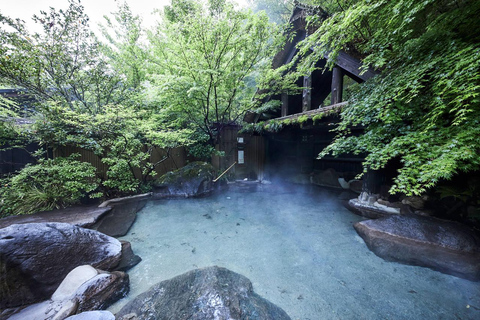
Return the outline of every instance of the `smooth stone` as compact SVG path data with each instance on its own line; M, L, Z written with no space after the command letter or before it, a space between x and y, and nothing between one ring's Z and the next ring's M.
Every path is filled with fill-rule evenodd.
M115 302L122 298L128 293L129 287L129 279L127 274L117 271L110 273L103 272L95 269L85 264L71 271L61 284L59 288L49 300L32 305L18 311L7 319L16 320L20 320L29 319L34 320L55 319L62 320L74 314L95 310L105 309ZM111 313L99 314L100 319L108 316L107 319L111 319ZM97 313L93 313L83 315L84 319L91 319L87 316L95 316Z
M354 213L370 219L375 219L387 216L394 215L403 214L402 210L400 207L392 205L387 201L382 201L380 198L379 200L377 195L366 193L368 192L362 192L357 198L349 200L346 206L348 209Z
M141 257L137 255L135 255L131 247L131 243L130 242L121 240L122 250L122 256L120 262L116 267L115 269L119 271L126 271L133 267L142 261Z
M413 265L427 267L448 274L475 281L480 281L480 238L470 229L458 223L429 217L412 215L393 215L393 216L359 222L354 225L355 230L364 240L370 250L383 259Z
M75 268L68 274L54 293L51 298L51 300L60 301L73 298L73 297L80 286L84 283L98 275L98 271L91 266L87 265L83 265Z
M115 271L110 273L101 273L86 282L79 287L76 293L76 301L78 301L78 306L76 313L95 310L102 310L107 308L112 304L127 295L129 291L129 279L128 274L119 271Z
M15 314L8 318L8 320L43 320L47 319L52 320L56 319L60 320L65 318L74 313L77 308L77 303L71 300L63 301L55 301L50 300L31 305L23 309L19 312Z
M0 275L0 309L25 305L48 299L71 270L78 266L88 264L96 268L104 270L112 270L119 264L121 256L121 243L116 239L95 231L81 228L65 223L30 223L26 224L15 224L0 230L0 266L3 271Z
M98 206L100 208L105 207L109 207L114 206L119 204L123 204L131 202L136 202L144 200L149 200L147 199L151 198L152 194L150 191L149 193L141 194L130 196L110 199L105 201Z
M136 200L129 198L123 203L118 201L110 204L112 209L99 220L92 228L104 234L114 237L120 237L126 235L135 221L138 210L139 211L145 206L146 202L145 200Z
M99 221L104 215L112 209L111 207L104 207L100 208L96 206L75 206L67 208L41 212L28 215L11 216L0 219L0 229L15 224L38 223L53 222L66 223L85 228L89 228Z
M363 181L361 180L351 180L348 182L349 188L349 189L356 193L361 193L363 189Z

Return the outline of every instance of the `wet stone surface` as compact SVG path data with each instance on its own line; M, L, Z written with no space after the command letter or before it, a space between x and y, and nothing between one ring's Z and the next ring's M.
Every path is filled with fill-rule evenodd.
M193 319L200 320L223 319L279 320L291 320L283 310L256 294L253 290L251 282L243 276L227 269L215 266L202 269L197 269L159 283L155 285L146 292L138 296L115 315L117 320L142 319L150 318L159 320L176 319Z
M28 304L48 299L68 273L79 265L89 264L96 268L104 270L111 270L118 265L121 257L121 243L116 239L92 230L81 228L65 223L30 223L26 224L15 224L0 230L0 267L2 271L0 275L0 309Z
M428 217L409 215L410 216L396 215L373 220L364 221L354 224L355 229L374 253L385 259L413 265L428 267L439 271L475 281L480 281L480 240L473 231L458 223Z

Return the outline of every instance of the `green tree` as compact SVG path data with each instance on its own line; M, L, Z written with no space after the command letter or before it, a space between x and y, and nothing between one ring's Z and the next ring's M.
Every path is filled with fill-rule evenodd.
M34 21L42 26L42 33L29 34L22 21L1 16L0 21L3 26L0 30L0 82L9 86L27 89L30 95L35 95L38 101L42 103L53 101L66 104L73 110L87 110L92 113L101 112L101 106L122 101L126 95L130 93L129 89L123 82L121 77L113 72L102 53L98 42L88 25L89 19L79 1L70 0L68 10L56 10L52 7L48 13L43 11L38 15L34 15Z
M271 56L276 39L271 38L277 32L274 26L268 23L266 14L254 14L249 11L236 11L231 3L209 1L216 7L198 6L195 11L170 19L170 12L187 12L173 6L166 11L166 18L149 36L152 47L151 66L149 78L151 87L149 91L153 103L159 106L175 117L180 125L193 128L196 132L195 140L204 141L212 147L218 142L218 134L224 126L237 123L241 120L246 110L251 107L251 97L255 89L252 85L247 84L253 77L256 70L264 65L268 65L267 57ZM182 6L187 2L181 1Z
M143 30L141 17L132 14L129 4L125 3L118 3L117 11L113 13L113 17L104 15L105 24L101 26L101 32L107 43L99 43L102 53L106 56L109 66L118 74L122 75L122 85L128 89L132 96L132 90L141 89L142 82L145 80L146 60L147 59L146 36L145 31Z
M164 7L163 14L164 14L163 18L171 23L183 22L184 18L190 15L194 15L201 9L201 5L198 1L194 0L171 0L171 5L167 5Z
M294 0L249 0L248 3L250 8L255 12L261 11L265 11L271 21L280 24L284 24L288 23L294 6L295 2Z
M142 44L142 30L139 24L140 18L133 15L126 4L120 5L113 20L107 19L107 24L103 29L107 43L101 44L90 30L87 18L79 1L71 0L67 11L50 9L49 13L43 12L34 19L44 27L41 34L29 34L22 23L2 16L3 27L0 32L1 49L3 54L0 58L0 82L26 89L37 101L35 112L31 117L36 120L32 125L22 127L33 141L54 150L66 146L72 146L92 151L108 166L107 177L100 186L106 196L137 191L155 173L154 169L159 163L150 163L150 156L155 148L169 148L188 143L189 130L178 130L170 118L143 102L142 84L145 78L145 65L146 49Z
M456 1L438 0L416 1L405 0L387 1L358 0L354 1L338 1L337 6L331 5L328 18L312 17L310 22L317 30L301 44L300 50L303 55L297 63L299 72L311 71L315 61L329 54L329 66L333 64L339 51L344 50L361 57L365 65L377 69L381 74L359 86L348 106L343 109L336 139L321 153L320 157L330 153L336 155L347 152L368 154L364 163L365 169L380 169L393 159L400 160L402 165L390 191L408 194L421 194L442 180L449 179L457 173L478 170L480 166L480 142L478 138L480 133L480 23L478 18L480 3L472 0ZM361 124L366 130L361 136L350 136L349 127Z
M9 145L10 145L12 140L14 140L17 134L15 123L15 118L19 115L15 112L17 108L16 103L8 99L7 99L0 95L0 150L2 150Z
M130 105L104 105L102 112L94 115L87 112L73 111L61 104L51 104L48 110L43 111L42 117L34 123L34 134L42 141L47 142L52 148L60 148L64 146L74 146L94 152L108 168L105 179L101 184L103 192L109 196L120 194L136 192L155 174L155 169L161 162L151 164L150 157L155 148L163 148L168 149L181 145L189 143L187 130L169 129L167 120L149 110L143 110Z

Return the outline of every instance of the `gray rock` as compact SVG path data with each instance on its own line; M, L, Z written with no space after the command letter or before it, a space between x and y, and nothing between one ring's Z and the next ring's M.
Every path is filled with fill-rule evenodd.
M202 269L197 269L168 280L158 283L126 305L116 315L116 320L147 319L165 320L170 319L193 319L200 320L223 319L280 320L291 319L283 310L255 293L249 280L243 276L223 268L215 266Z
M409 197L405 197L402 201L403 204L408 205L415 209L422 209L425 207L425 203L428 198L425 196L422 197L418 196L411 196Z
M18 312L9 317L8 320L57 320L64 319L69 316L75 313L75 311L77 308L77 303L71 300L63 301L56 301L48 300L42 302L30 305Z
M8 319L13 320L25 320L63 319L77 313L106 308L116 301L125 296L128 291L129 287L128 275L122 272L107 273L93 268L87 265L83 265L76 268L69 273L52 296L50 300L31 305L15 313ZM84 319L98 319L96 318L84 318L87 316L98 316L100 320L106 317L111 319L111 313L91 313L83 315Z
M392 214L386 212L381 208L376 206L370 205L357 199L352 199L348 201L348 203L347 208L354 213L362 216L367 218L374 219L380 218Z
M114 206L119 204L123 204L131 202L136 202L140 201L147 200L151 198L152 194L150 191L149 193L139 194L136 195L119 198L115 198L107 200L102 203L98 206L99 208L103 207L107 207Z
M369 220L356 223L353 227L364 240L371 251L386 260L427 267L441 272L476 281L480 281L480 239L472 230L458 223L436 219L431 217L395 215L374 220Z
M330 169L325 170L316 172L313 173L311 177L311 183L315 185L330 187L337 188L342 188L341 184L339 182L339 178L340 178L338 174L335 170L330 168Z
M192 162L186 166L177 170L165 174L156 181L154 185L153 198L160 199L158 198L191 197L200 196L212 192L215 188L213 181L215 177L215 171L212 165L202 162Z
M76 267L80 265L88 264L103 270L111 270L118 265L121 257L121 243L117 240L93 230L84 229L65 223L31 223L27 224L15 224L0 230L0 267L3 272L0 275L0 309L28 304L48 299L68 273Z
M126 271L141 262L142 259L137 255L135 255L131 247L131 243L127 241L120 241L122 246L122 254L120 262L115 268L115 270L120 271Z
M363 181L361 180L351 180L348 182L349 186L350 190L351 190L357 193L361 193L363 189Z
M349 200L346 207L354 213L368 218L374 219L387 216L393 215L397 215L402 213L402 208L394 204L389 203L388 201L383 201L380 199L378 199L378 195L374 194L370 194L366 192L362 192L358 198Z
M56 301L60 301L72 299L75 295L80 286L97 276L99 274L98 270L88 265L84 265L75 268L70 272L68 274L54 293L51 297L51 300Z
M74 298L78 303L78 307L75 313L80 313L86 311L107 309L113 303L126 296L129 291L129 279L128 274L118 271L114 271L110 273L100 273L80 286L76 293Z
M92 228L100 232L113 237L118 237L126 235L128 231L135 221L137 212L141 210L145 205L146 201L137 200L135 201L131 201L111 203L110 205L113 209L103 216L101 220L96 223Z
M71 316L65 319L66 320L115 320L115 316L110 312L108 311L86 311L88 312L83 312L79 314Z
M13 224L37 223L48 222L52 222L69 223L80 227L89 228L96 223L108 212L112 209L110 206L100 208L96 206L76 206L62 209L41 212L28 215L11 216L1 219L0 220L0 229L7 227Z

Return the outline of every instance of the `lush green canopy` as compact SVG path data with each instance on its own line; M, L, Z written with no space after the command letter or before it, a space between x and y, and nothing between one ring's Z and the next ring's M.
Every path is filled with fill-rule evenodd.
M269 23L266 14L254 14L250 11L238 11L230 4L223 1L210 1L210 6L203 8L195 1L174 1L171 6L166 8L164 20L149 35L151 46L151 63L147 79L151 87L149 91L152 103L163 106L167 112L175 115L177 120L196 129L196 139L213 147L218 141L219 133L224 126L240 123L246 110L251 107L251 98L255 90L255 74L264 66L268 66L273 55L274 44L278 43L277 29Z
M293 77L312 70L316 61L328 54L330 67L334 64L336 56L341 49L362 58L364 64L377 70L381 74L359 86L349 104L343 111L335 140L319 156L330 154L337 155L347 152L366 154L365 169L379 169L395 158L402 163L391 192L401 192L407 194L420 194L444 179L448 179L457 173L478 170L480 166L480 66L480 2L473 0L428 0L424 1L404 0L370 0L340 1L315 1L327 9L329 16L325 21L314 16L309 19L311 25L318 29L299 46L303 57L297 64L298 73ZM350 136L349 127L359 125L366 128L361 136Z
M250 102L255 86L255 75L263 66L268 66L276 39L277 29L270 24L265 14L255 14L247 10L238 10L229 2L222 0L211 0L204 2L189 0L174 0L160 15L161 21L157 27L147 32L141 27L141 18L133 15L126 3L120 4L113 17L107 17L102 29L104 41L100 41L92 32L80 1L70 0L67 10L50 9L33 18L44 28L40 33L29 33L22 21L11 19L0 14L0 83L7 87L20 88L35 100L35 111L28 116L36 120L32 125L16 126L14 121L2 121L0 129L2 146L18 146L32 141L53 150L68 146L94 152L108 169L100 182L77 175L85 184L81 188L58 191L57 186L48 188L69 199L50 197L48 190L38 187L42 180L49 186L49 173L54 172L57 180L69 172L79 172L70 168L79 161L71 158L54 162L42 159L49 155L44 152L35 153L39 163L24 169L21 174L4 182L23 192L21 197L11 188L3 188L0 192L1 198L6 202L1 210L13 211L26 210L24 206L13 203L16 198L27 199L28 194L37 199L46 199L57 206L78 201L82 190L94 196L109 196L140 191L145 189L159 162L151 163L150 156L155 148L187 147L195 156L210 157L222 127L240 121ZM12 103L2 98L0 102L0 115L5 120L15 116ZM33 182L25 172L37 172L39 177ZM43 200L29 203L49 208ZM13 141L13 137L21 137L22 141Z

